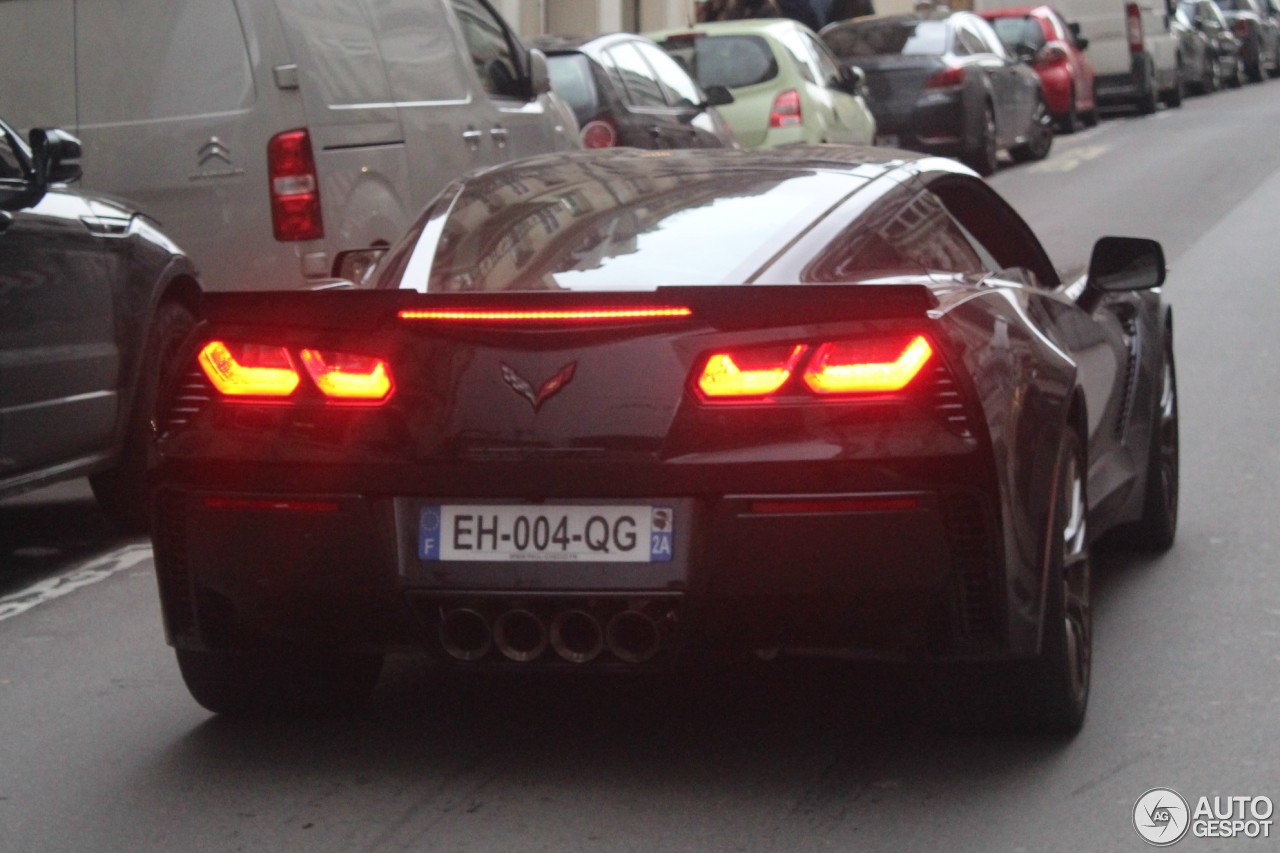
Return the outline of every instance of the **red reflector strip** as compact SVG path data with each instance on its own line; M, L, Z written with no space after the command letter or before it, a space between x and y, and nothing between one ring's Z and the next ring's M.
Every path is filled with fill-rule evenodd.
M398 313L399 318L405 320L415 320L491 322L591 321L596 320L678 318L692 316L692 310L686 307L655 307L649 308L559 310L511 310L507 311L466 309L419 310L405 309Z
M336 501L316 500L279 500L221 497L205 497L202 504L208 509L279 511L309 513L333 513L339 511L339 505Z
M919 508L919 500L914 497L887 497L879 498L801 499L780 499L751 501L750 511L755 514L800 514L898 512L913 511Z

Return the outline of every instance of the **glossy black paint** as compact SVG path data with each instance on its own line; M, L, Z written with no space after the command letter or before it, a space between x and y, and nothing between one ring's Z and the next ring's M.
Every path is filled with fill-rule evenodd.
M584 39L546 36L534 40L534 44L545 52L551 67L552 81L572 82L558 91L571 104L580 127L585 130L592 122L603 121L614 129L617 145L656 149L736 147L734 136L697 83L651 40L625 32Z
M0 139L12 168L0 172L0 298L0 495L14 494L62 479L107 471L117 465L131 418L152 313L162 294L172 287L195 286L195 271L181 251L142 216L112 200L77 192L58 182L78 176L79 143L61 131L34 131L35 152L25 146L8 126L0 122Z
M1062 283L1029 228L984 182L953 161L867 148L815 146L771 152L580 152L525 161L464 180L445 192L384 260L375 291L211 296L187 355L211 338L295 347L318 346L387 358L398 384L391 400L380 407L329 406L307 386L286 404L220 401L188 358L174 375L160 425L156 552L169 642L183 649L247 649L280 642L327 647L436 646L433 624L445 607L617 607L636 599L664 614L663 666L703 652L783 647L890 658L1018 660L1040 649L1057 448L1065 431L1075 432L1087 448L1089 528L1094 537L1141 517L1168 310L1155 289L1107 293L1087 304L1085 279ZM679 534L674 562L657 572L598 563L425 563L416 556L418 507L449 502L652 504L673 505ZM692 380L709 352L880 336L926 335L936 357L903 391L818 401L794 377L766 401L717 405L702 398ZM547 325L407 322L396 317L404 308L607 308L638 305L687 305L688 318ZM741 258L757 259L713 286L682 287L682 266L657 263L663 257L686 257L707 235L669 225L710 207L741 230ZM816 178L827 183L837 203L766 221L745 214L771 194ZM639 257L653 274L647 286L582 289L568 269L598 271ZM571 364L573 379L536 410L504 380L504 364L536 387ZM320 511L275 508L289 499L330 502ZM786 512L795 500L839 502L824 509ZM873 254L897 265L858 266ZM554 221L541 213L574 207Z

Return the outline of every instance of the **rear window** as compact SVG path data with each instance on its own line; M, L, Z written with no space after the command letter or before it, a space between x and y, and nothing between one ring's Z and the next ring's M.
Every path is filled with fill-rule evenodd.
M731 89L751 86L771 80L778 75L778 66L768 42L763 37L747 35L727 35L723 36L699 36L692 38L672 38L660 43L661 47L677 60L704 89L711 86L724 86Z
M590 66L590 60L582 54L565 54L548 57L549 74L553 90L569 104L580 124L584 124L594 118L599 108L599 96Z
M1031 18L1006 17L996 19L990 22L1002 42L1011 47L1022 45L1027 45L1034 48L1040 48L1047 42L1039 22Z
M870 20L842 26L824 33L824 38L835 54L843 58L889 55L940 55L945 52L947 44L947 24L943 21L920 21L909 19Z
M510 169L470 180L440 230L438 240L425 232L401 287L423 290L422 274L429 292L576 290L589 291L651 290L658 286L740 284L746 282L832 206L856 188L856 183L800 169L698 171L684 168L668 171L601 160L574 160L552 169ZM418 251L432 254L429 274L419 273ZM494 206L494 198L519 198L518 202Z

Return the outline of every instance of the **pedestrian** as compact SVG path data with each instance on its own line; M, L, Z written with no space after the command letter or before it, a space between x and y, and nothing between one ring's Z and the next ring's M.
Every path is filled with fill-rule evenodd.
M758 18L782 17L782 13L775 0L728 0L718 20L732 20Z
M783 16L798 21L816 32L822 25L820 20L814 11L809 0L774 0Z

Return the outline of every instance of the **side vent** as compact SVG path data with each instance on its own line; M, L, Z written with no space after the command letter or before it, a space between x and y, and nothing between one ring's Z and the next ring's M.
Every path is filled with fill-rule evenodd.
M997 640L999 633L999 621L995 586L997 579L994 575L995 562L993 558L988 527L981 502L970 494L952 494L945 498L945 513L949 550L959 592L960 611L958 615L961 633L966 641L987 642Z
M1123 440L1126 436L1133 409L1139 358L1139 348L1138 325L1136 317L1130 316L1122 320L1122 327L1124 338L1129 354L1127 362L1122 402L1115 426L1116 438Z
M194 366L182 379L175 389L169 404L159 423L159 435L164 436L182 429L208 405L213 397L214 392L203 372Z
M956 434L966 438L972 437L972 432L969 413L959 389L945 365L939 363L934 367L930 385L931 406L940 419Z
M157 553L158 578L166 608L167 627L173 638L193 634L195 627L195 612L188 556L186 548L187 537L185 526L186 516L181 496L162 492L157 500L154 548Z

